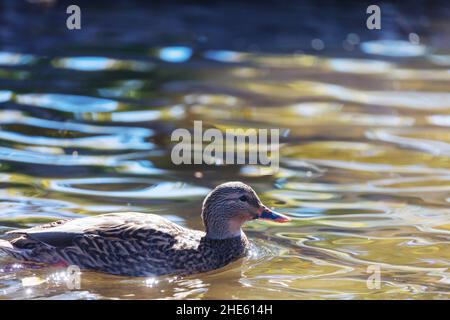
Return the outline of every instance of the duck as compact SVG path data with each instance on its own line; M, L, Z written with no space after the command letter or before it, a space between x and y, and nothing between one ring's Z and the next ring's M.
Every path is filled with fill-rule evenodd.
M257 194L250 186L238 181L222 183L208 193L203 202L201 216L205 231L188 229L158 215L146 213L132 212L108 213L94 216L72 219L60 220L27 229L11 230L7 234L15 236L10 240L0 240L0 250L19 261L51 265L75 266L82 270L88 270L124 276L151 276L174 275L182 276L219 269L247 255L249 250L249 241L242 229L244 223L257 219L266 220L281 223L290 221L290 218L269 208L262 203Z

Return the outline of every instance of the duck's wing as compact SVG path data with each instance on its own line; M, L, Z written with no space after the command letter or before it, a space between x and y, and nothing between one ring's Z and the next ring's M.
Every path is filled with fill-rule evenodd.
M23 239L27 238L27 235L36 234L36 238L35 241L41 241L45 244L48 239L50 245L61 246L64 241L68 241L66 242L70 244L71 236L69 236L70 232L58 232L59 228L56 228L74 219L64 219L45 224L30 228L26 229L18 229L6 232L7 235L20 235Z
M168 274L184 269L191 259L192 253L198 245L203 233L199 231L189 230L157 215L130 212L101 215L56 223L52 226L43 226L29 229L12 231L21 236L11 241L14 249L8 248L3 249L12 255L27 260L48 263L54 263L60 261L87 269L92 269L117 274L138 276Z
M176 234L184 229L172 222L158 215L133 212L126 212L122 213L115 213L105 214L77 219L61 220L27 229L21 229L9 231L8 234L22 235L51 246L60 248L73 245L74 238L88 236L92 237L96 235L100 237L111 238L130 239L134 237L147 236L155 230L159 230L161 233Z

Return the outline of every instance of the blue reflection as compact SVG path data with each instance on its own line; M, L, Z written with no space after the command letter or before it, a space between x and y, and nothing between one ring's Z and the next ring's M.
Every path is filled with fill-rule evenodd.
M35 61L35 57L33 55L27 54L16 53L8 52L0 52L0 65L24 65L29 64Z
M179 46L175 46L173 47L166 47L159 50L159 55L160 59L161 59L168 62L177 63L185 62L185 61L189 60L192 55L192 49L187 47Z
M142 61L126 60L118 60L116 59L98 56L85 56L81 57L71 57L54 60L53 64L57 67L81 71L96 71L119 70L146 71L153 69L153 65L154 64Z
M3 102L5 102L10 100L12 96L12 92L8 90L0 90L0 103Z
M95 178L63 179L50 181L49 188L50 190L72 194L91 196L114 198L141 199L151 200L160 199L177 199L202 198L211 190L206 188L181 182L168 182L155 179L133 178L111 177L97 177ZM120 186L122 190L95 190L91 188L86 188L90 185ZM143 184L147 185L137 189L133 186L136 184ZM133 187L127 189L127 184Z
M413 44L407 41L395 40L377 40L375 41L370 41L361 43L361 50L366 53L375 55L379 55L397 57L408 57L421 56L426 53L426 47L422 45L417 44Z
M205 52L204 56L205 58L221 62L236 62L241 60L242 55L237 52L224 50L210 50L206 52Z
M34 106L47 108L67 112L77 113L78 112L110 112L116 110L120 106L118 102L112 100L93 97L61 94L25 94L16 96L17 103Z
M102 57L74 57L70 58L65 58L58 61L58 65L65 68L73 69L83 71L94 71L111 69L117 61L113 59Z

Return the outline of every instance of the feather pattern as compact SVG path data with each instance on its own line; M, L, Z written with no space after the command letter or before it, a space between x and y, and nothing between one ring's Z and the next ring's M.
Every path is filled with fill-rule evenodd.
M185 275L198 272L203 272L219 268L245 255L248 248L248 242L244 234L239 237L217 240L207 238L204 232L187 229L157 215L132 212L107 214L73 220L63 220L33 228L8 232L20 236L6 245L0 244L0 249L20 260L32 261L49 264L62 263L69 265L76 265L83 269L90 269L119 275L138 276L155 276L167 274Z

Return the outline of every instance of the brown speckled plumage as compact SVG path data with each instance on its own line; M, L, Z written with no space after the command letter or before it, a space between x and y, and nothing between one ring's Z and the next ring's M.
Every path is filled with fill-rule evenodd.
M49 264L63 263L69 265L76 265L83 269L95 270L115 274L133 276L154 276L171 274L184 275L212 270L222 267L235 260L244 256L248 252L249 242L239 226L246 221L257 218L264 208L256 194L251 188L242 183L234 182L219 186L208 195L204 202L202 215L206 228L205 232L185 228L157 215L132 212L107 214L71 220L62 220L29 229L11 231L19 236L9 242L0 240L0 249L19 260L31 261ZM246 197L244 202L242 196Z

